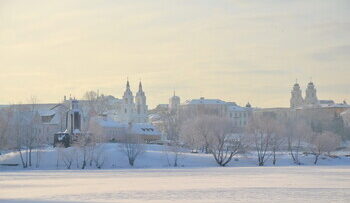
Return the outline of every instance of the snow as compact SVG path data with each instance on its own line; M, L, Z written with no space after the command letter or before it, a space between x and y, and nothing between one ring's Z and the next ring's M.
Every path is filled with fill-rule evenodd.
M145 151L136 161L134 168L165 168L169 167L168 160L171 160L174 154L166 151L166 147L161 145L145 145ZM130 168L126 157L121 149L123 145L115 143L100 144L96 147L96 151L102 152L105 163L102 168L105 169L115 169ZM58 148L48 147L48 148L40 150L40 169L46 169L53 170L66 168L62 160L60 160L57 168L57 157L64 153L73 152L79 159L81 156L81 152L77 147L63 148ZM197 167L218 167L212 155L200 153L192 153L188 150L184 150L184 152L179 155L179 166L184 167ZM255 153L252 152L241 155L237 155L233 161L228 165L231 167L257 167L257 157ZM350 152L338 152L337 154L342 155L337 158L331 158L327 156L321 156L318 165L323 166L350 166L350 157L343 156L349 154ZM19 164L18 168L14 167L0 166L0 170L22 170L20 157L18 152L11 152L0 155L0 164ZM294 165L288 153L286 152L281 152L277 154L277 166L292 166ZM308 166L313 166L314 156L310 155L300 155L302 164ZM36 161L36 150L34 150L32 157L34 164ZM268 160L265 165L272 166L271 160ZM72 169L77 169L75 161L73 164ZM94 167L89 165L88 169L97 169Z
M189 105L194 104L227 104L226 102L219 99L206 99L203 98L199 99L194 99L187 101L186 100L186 104L191 104Z
M124 203L141 202L157 202L161 203L174 202L194 203L205 202L211 203L222 202L307 202L348 202L350 195L350 168L346 166L330 166L316 167L304 166L298 167L241 167L219 168L157 169L134 169L71 171L32 171L0 172L0 202L19 203L41 203L46 202L50 203L59 202L97 202L101 203L116 202Z
M254 153L237 156L227 168L218 167L211 155L206 154L185 152L180 155L178 168L169 166L169 159L171 163L172 156L171 152L165 152L164 146L156 145L146 145L146 152L137 159L134 167L129 166L126 157L120 149L120 144L111 143L99 145L97 150L104 150L106 162L100 171L93 166L88 166L86 170L77 169L75 161L72 166L72 170L66 170L62 160L56 167L58 151L69 151L74 150L75 154L81 157L79 150L73 147L67 149L50 147L42 150L40 168L24 169L20 166L16 167L10 166L0 166L0 202L18 203L93 202L105 203L110 202L192 202L284 202L347 202L350 198L350 157L343 156L349 152L338 153L343 155L338 158L321 157L318 167L312 164L313 156L301 155L302 166L294 166L287 153L278 153L277 167L271 166L271 159L265 167L258 167ZM0 156L0 164L9 164L20 163L18 152L10 152ZM35 164L35 150L32 160Z

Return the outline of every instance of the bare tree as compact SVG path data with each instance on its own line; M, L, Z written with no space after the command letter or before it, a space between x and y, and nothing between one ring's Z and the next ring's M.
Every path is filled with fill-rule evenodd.
M300 159L300 153L304 143L306 142L312 131L310 126L306 124L306 122L301 118L288 118L285 122L285 131L288 146L288 150L292 159L295 164L299 165L301 164Z
M82 162L81 169L85 169L86 168L88 164L89 156L91 153L90 149L91 150L92 149L90 145L91 145L90 139L88 135L89 134L84 134L86 135L81 135L79 136L77 141L74 146L79 150L79 153L77 153L77 168L80 168L79 159L80 161L79 157L80 159L81 157L81 164Z
M169 166L178 167L179 163L179 160L184 150L183 149L180 143L175 141L171 141L170 143L166 145L165 150L165 152L167 160Z
M273 141L273 137L276 132L275 131L275 127L276 123L274 119L270 116L260 115L254 115L251 120L249 125L246 130L246 132L254 149L257 153L258 159L258 165L262 167L265 163L270 157L271 156L270 149L272 145Z
M107 159L106 155L105 154L105 146L100 144L95 147L94 152L91 159L94 164L96 168L101 169L106 161Z
M334 151L340 144L340 140L339 136L331 132L327 131L320 133L313 133L313 134L310 139L309 142L310 149L312 153L315 157L314 164L316 165L318 161L319 157L322 153L326 153L330 154L330 152Z
M238 134L234 134L234 128L232 123L229 119L214 116L209 119L208 126L210 130L209 137L210 135L210 142L209 147L210 151L213 155L217 163L221 166L226 166L239 151L242 146L241 138Z
M224 118L216 115L204 115L200 117L196 117L192 120L188 120L182 127L182 135L181 137L185 144L193 148L191 149L202 148L204 152L213 154L213 156L217 163L221 166L226 166L239 151L242 146L241 138L238 134L234 134L235 130L232 123L228 118Z
M283 122L280 122L276 120L275 119L274 124L272 127L273 132L271 138L271 143L272 161L273 165L276 165L277 159L276 152L280 150L282 145L286 142L285 131L285 127L283 124Z
M67 149L61 148L58 149L62 150L61 153L61 158L66 168L67 169L71 169L71 167L74 161L75 154L77 153L76 148L72 147Z
M25 137L27 134L27 128L25 115L23 112L26 110L22 107L24 106L16 105L12 107L13 117L10 123L9 130L9 136L11 136L11 148L13 148L17 150L20 156L23 169L24 168L28 168L27 153L25 153L25 158L23 155L23 146L25 146L26 142Z
M194 121L192 120L190 120L186 122L185 121L181 128L181 134L180 139L185 145L187 147L191 148L192 152L197 152L200 147L199 135L198 137L197 134L199 133L197 133L195 128L193 128Z
M12 120L13 116L13 112L11 107L10 107L8 108L7 108L0 110L0 155L1 155L2 150L7 149L11 146L8 145L10 144L9 141L10 135L9 137L10 125L10 121Z
M123 144L122 142L121 148L122 152L127 156L128 160L130 166L134 166L134 164L136 160L145 150L144 146L143 141L139 136L131 133L126 133L124 137Z
M213 129L211 129L212 127L213 118L220 118L217 116L204 115L200 117L195 117L191 120L187 120L185 124L182 126L183 140L187 141L186 145L187 144L193 144L195 148L196 147L200 148L203 151L201 152L210 153L210 145L212 136L211 135Z

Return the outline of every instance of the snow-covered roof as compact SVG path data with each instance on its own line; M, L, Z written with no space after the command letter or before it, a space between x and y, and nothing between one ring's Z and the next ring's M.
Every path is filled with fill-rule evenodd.
M125 122L119 122L114 120L110 118L94 117L96 118L93 118L97 123L99 125L102 127L109 128L120 128L129 129L130 127L131 133L142 135L159 135L161 134L152 124L148 123L135 123L129 124Z
M148 116L149 120L154 121L161 119L161 116L157 114L151 114Z
M159 135L161 134L152 124L148 123L134 123L133 125L132 123L131 129L132 133L140 135Z
M322 104L334 104L336 103L332 100L319 100L319 103Z
M96 118L92 118L102 127L113 128L124 128L128 126L127 123L124 123L118 122L110 118L94 117Z
M46 109L42 109L38 110L39 115L42 116L53 116L57 113L55 111Z
M229 110L232 111L241 111L241 112L249 110L250 108L238 106L229 106Z
M226 102L219 99L207 99L202 98L198 99L194 99L186 101L186 104L227 104Z
M321 107L324 108L350 108L350 105L342 103L337 103L339 104L321 104Z

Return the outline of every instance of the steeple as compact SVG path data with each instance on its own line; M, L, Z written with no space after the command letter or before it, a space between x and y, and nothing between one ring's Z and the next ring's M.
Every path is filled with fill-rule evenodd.
M126 88L127 90L130 89L130 86L128 78L127 81Z
M141 80L139 83L139 92L143 92Z
M169 100L169 112L174 113L175 113L179 110L180 102L180 97L175 95L177 94L176 93L174 89L173 95Z
M297 108L302 106L304 101L302 96L302 92L300 88L300 86L297 82L296 80L296 83L295 83L291 92L290 107L293 108Z
M306 90L305 103L307 105L317 105L318 103L317 92L314 84L311 79L310 82L309 82Z
M135 97L136 109L136 113L137 119L136 117L136 122L142 123L147 122L148 118L147 116L148 108L147 104L146 103L146 98L145 93L143 90L142 86L142 82L140 80L139 84L139 88L138 92L137 92Z

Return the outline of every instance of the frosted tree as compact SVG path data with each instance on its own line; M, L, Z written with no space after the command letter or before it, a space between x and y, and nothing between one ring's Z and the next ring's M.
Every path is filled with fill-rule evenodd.
M134 166L136 160L140 155L144 153L145 149L143 142L143 141L139 136L129 132L125 134L123 141L121 145L121 149L123 153L127 156L128 160L130 166Z
M0 156L2 150L7 149L10 147L9 144L9 137L10 139L9 133L10 127L10 123L13 117L13 112L10 106L9 108L7 108L0 110Z
M198 133L197 133L195 128L193 128L193 121L188 121L183 124L181 128L180 139L186 146L187 147L191 148L192 152L197 152L200 147L200 143Z
M276 130L276 126L277 124L275 119L270 115L263 115L258 114L260 115L254 115L251 120L246 130L246 133L249 138L251 145L256 152L257 153L258 163L259 166L263 166L267 160L271 157L271 147L274 147L276 152L277 148L277 142L274 143L275 140L277 136L276 135L277 131ZM276 144L276 146L273 145Z
M340 144L340 140L339 136L331 132L327 131L320 133L313 133L309 141L309 147L312 153L315 157L314 164L316 165L319 159L319 156L324 153L326 153L330 154L330 152L334 151Z
M23 146L27 145L26 144L26 140L25 137L27 133L27 127L28 127L25 122L26 121L22 106L18 105L17 105L12 108L13 113L13 117L11 123L9 127L9 136L11 136L11 147L17 150L20 156L21 161L23 169L28 167L28 163L27 154L29 153L25 153L25 158L23 155Z
M215 116L211 116L213 117L207 118L207 122L209 129L209 147L210 151L213 155L216 162L221 166L226 166L239 151L242 147L241 136L234 134L235 130L233 126L232 121L227 118L223 118Z
M312 132L312 130L310 126L301 118L287 118L285 121L285 134L288 146L288 150L292 159L295 164L299 165L301 164L300 159L300 155L303 145L308 139Z

